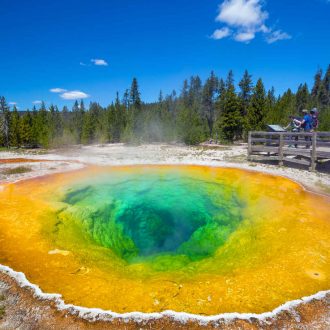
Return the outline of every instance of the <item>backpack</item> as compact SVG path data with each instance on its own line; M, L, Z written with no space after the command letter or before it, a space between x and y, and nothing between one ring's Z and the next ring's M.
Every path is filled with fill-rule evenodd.
M311 114L312 127L313 129L317 129L319 125L318 117L316 113L312 115Z

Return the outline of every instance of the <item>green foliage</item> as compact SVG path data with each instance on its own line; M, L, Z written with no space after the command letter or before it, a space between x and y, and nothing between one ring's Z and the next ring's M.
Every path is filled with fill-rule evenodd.
M246 70L242 79L239 83L240 90L239 95L240 101L242 105L242 114L246 116L247 112L250 102L251 96L253 90L253 86L252 77L248 72L247 70Z
M21 143L20 132L20 118L16 107L15 105L12 114L11 112L11 117L9 131L9 142L10 146L19 147L20 147Z
M39 110L36 118L37 134L37 138L38 144L44 146L42 147L48 148L50 145L50 135L49 126L50 122L47 110L45 106L44 102L42 102L40 110Z
M0 97L0 144L8 148L10 143L9 139L10 125L10 111L9 107L6 102L5 97Z
M262 130L265 128L265 124L267 104L266 94L265 89L263 83L261 79L259 79L254 89L248 109L246 118L245 123L245 131L253 131Z
M322 70L318 70L316 74L315 75L314 80L314 84L311 93L311 97L315 100L316 100L318 96L319 90L322 84Z
M264 130L266 123L288 125L290 115L300 117L303 109L319 108L319 130L330 130L330 65L323 76L321 69L316 73L314 83L310 93L306 83L300 84L296 93L289 89L280 96L275 96L274 88L266 92L261 78L253 88L252 76L246 70L238 84L239 90L236 94L233 71L230 71L225 82L212 72L204 84L198 75L184 81L180 96L173 90L169 95L159 94L158 102L146 103L142 102L137 79L133 79L131 87L124 92L121 100L117 92L115 102L105 108L92 101L87 108L83 101L75 101L71 111L65 106L61 111L53 104L47 109L43 102L38 110L34 106L32 111L18 111L15 106L11 111L4 97L0 97L0 148L19 147L57 147L74 144L113 143L124 142L136 144L158 142L181 142L194 145L211 138L231 143L246 137L249 130Z
M292 115L298 114L300 113L296 111L296 98L295 96L289 88L283 95L283 96L279 98L275 106L273 114L273 121L271 121L272 124L277 123L282 125L286 125L289 121L289 116Z
M326 107L321 110L319 118L318 117L320 124L318 130L323 131L330 131L330 106Z
M300 85L296 94L296 109L299 113L300 112L304 109L307 109L308 105L310 102L310 96L307 84L306 83Z
M188 108L183 108L180 112L178 116L177 125L178 135L181 140L186 144L190 145L194 145L198 144L203 141L206 137L205 132L205 124L196 111L192 110Z
M141 101L139 89L138 83L136 78L133 78L133 79L130 92L130 103L134 109L139 110L141 109L142 102Z
M219 114L218 119L216 123L216 130L220 135L221 139L226 141L233 142L235 137L239 137L241 133L242 123L241 104L238 97L235 92L234 82L233 77L233 73L230 71L227 78L225 90L223 91L218 103L218 109Z
M217 96L218 98L219 85L219 81L217 77L215 75L213 71L212 70L210 77L207 79L202 91L202 112L206 118L208 124L209 132L209 136L213 136L213 128L215 120L215 103Z
M20 121L20 125L19 132L22 146L27 146L32 143L33 137L32 133L33 123L33 118L30 112L31 111L27 111L22 117Z

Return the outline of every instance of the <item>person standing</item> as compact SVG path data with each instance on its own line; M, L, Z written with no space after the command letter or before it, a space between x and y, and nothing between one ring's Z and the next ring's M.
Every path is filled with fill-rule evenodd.
M291 114L289 117L290 122L285 128L285 130L289 130L294 133L298 133L300 130L300 121L293 116ZM298 135L296 136L292 136L291 139L295 141L298 141ZM299 147L297 146L299 145L295 144L295 148ZM289 145L289 147L292 147L292 145Z
M305 131L307 133L312 131L312 118L310 114L309 115L308 110L304 109L303 111L302 109L303 115L303 119L300 124L300 127L304 129L304 133ZM311 144L311 138L307 136L305 137L306 145L306 149L310 148Z
M294 116L290 115L289 118L290 122L285 128L285 130L289 130L288 129L292 132L299 132L300 130L300 121L295 118Z
M308 110L304 109L303 111L302 109L303 115L303 119L300 123L300 127L304 129L305 132L310 132L312 129L312 118L310 114L309 115Z
M316 108L315 108L311 110L310 113L311 118L312 122L312 131L316 131L319 125L317 110Z

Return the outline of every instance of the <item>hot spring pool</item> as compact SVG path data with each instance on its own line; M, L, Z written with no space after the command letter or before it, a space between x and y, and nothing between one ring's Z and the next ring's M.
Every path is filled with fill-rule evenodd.
M25 273L30 282L39 285L44 292L60 293L66 303L88 307L96 307L121 313L134 311L151 312L171 310L207 315L229 312L259 313L271 310L288 301L329 289L330 277L330 214L329 199L305 192L299 185L286 179L248 171L197 166L131 166L127 167L91 167L79 171L54 175L7 185L0 193L0 263Z

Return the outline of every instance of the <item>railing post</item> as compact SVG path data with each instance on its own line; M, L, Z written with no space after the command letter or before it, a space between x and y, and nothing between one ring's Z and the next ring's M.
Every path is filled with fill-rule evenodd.
M250 157L252 153L252 133L253 132L249 131L248 136L248 159L249 161L251 157Z
M284 137L283 133L280 133L279 149L278 156L279 154L279 165L282 166L283 166L283 153L284 141Z
M315 132L313 132L312 141L311 159L311 166L309 170L313 172L316 170L317 154L317 133Z

